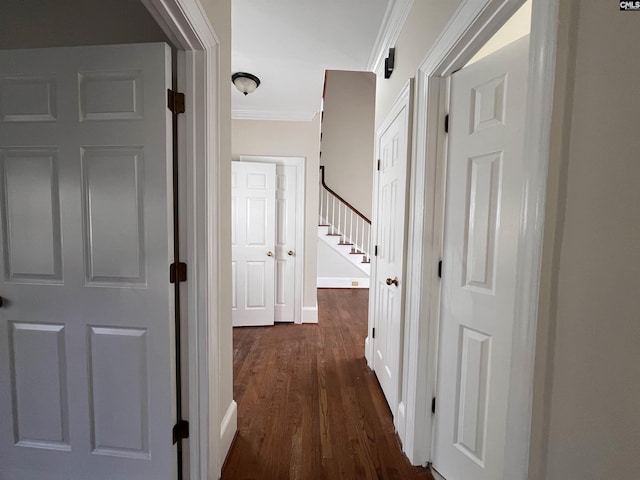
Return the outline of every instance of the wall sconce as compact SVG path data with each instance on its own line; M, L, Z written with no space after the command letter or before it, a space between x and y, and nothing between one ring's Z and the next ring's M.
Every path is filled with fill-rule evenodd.
M237 72L232 75L232 81L236 88L246 96L256 90L260 84L260 79L256 76L252 74L244 72Z
M394 69L395 57L395 47L391 47L393 48L389 48L389 53L387 57L385 59L384 78L386 79L390 78L391 75Z

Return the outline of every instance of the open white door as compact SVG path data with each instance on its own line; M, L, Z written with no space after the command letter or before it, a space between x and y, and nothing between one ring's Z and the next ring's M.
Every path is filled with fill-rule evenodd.
M174 418L173 290L168 275L173 243L170 116L166 101L171 78L171 50L164 44L148 44L11 51L0 51L0 201L2 236L0 291L3 301L0 311L0 478L7 480L168 479L175 477L175 453L171 435Z
M276 167L272 164L245 162L232 162L232 304L233 326L261 326L274 324L275 220Z
M392 413L395 419L398 405L398 394L400 386L400 362L402 347L402 294L404 286L404 255L405 247L407 183L409 133L410 83L400 98L400 107L393 110L388 121L382 127L378 136L377 148L379 159L377 182L376 202L374 215L375 243L373 286L374 306L371 312L375 333L373 337L373 366Z
M522 196L524 127L528 64L528 36L453 74L452 78L444 244L441 327L433 467L448 480L497 480L503 478L504 459L515 293L518 231Z

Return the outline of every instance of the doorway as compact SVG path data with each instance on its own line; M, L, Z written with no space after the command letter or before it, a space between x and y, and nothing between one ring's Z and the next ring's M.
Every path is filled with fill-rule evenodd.
M529 40L527 36L462 69L450 77L448 142L441 292L441 311L432 466L448 480L472 478L489 480L501 477L503 468L506 433L506 418L510 380L510 368L508 359L511 355L514 317L516 261L524 151L525 96L527 81Z
M240 155L240 162L233 162L232 187L232 282L234 286L232 294L233 322L234 326L272 325L276 322L301 324L304 246L305 157L285 157ZM256 239L251 246L247 234L251 228L258 228L260 241ZM248 183L249 175L253 178L265 178L265 183L251 187ZM250 221L252 206L257 202L261 213ZM253 250L254 259L247 263L245 253ZM252 307L249 300L254 297L260 299Z
M415 154L412 159L411 204L423 204L425 209L418 215L410 214L408 241L408 278L412 282L407 287L405 345L406 364L401 395L406 399L406 413L400 430L404 450L415 465L432 461L434 415L432 411L436 390L440 309L440 288L439 263L441 259L444 203L444 166L441 160L446 157L447 77L467 64L477 51L524 2L504 0L484 2L469 2L463 5L446 28L447 35L440 38L420 67L416 81ZM534 3L531 25L529 91L527 97L527 114L523 184L527 186L521 198L521 211L517 258L514 342L511 358L511 372L518 372L517 381L509 387L508 412L505 451L504 478L526 479L531 410L530 402L533 379L533 358L540 251L546 169L548 159L549 131L555 62L557 3Z
M144 4L164 32L178 49L178 85L186 95L187 109L180 121L181 139L180 148L186 173L184 179L188 192L182 204L191 215L183 216L187 240L183 245L185 256L192 267L187 271L188 285L185 292L189 300L183 304L188 325L188 335L184 337L186 374L190 380L187 388L191 437L187 454L189 466L185 465L185 476L194 479L204 479L220 468L220 451L225 451L235 430L234 414L226 415L224 423L219 413L217 394L209 395L209 391L220 392L220 365L209 365L208 357L217 357L219 337L225 333L209 326L218 324L219 286L211 280L209 272L218 271L219 261L219 232L211 226L212 218L207 212L216 212L218 192L222 186L220 179L227 172L219 163L217 147L218 104L217 99L218 69L217 64L218 42L204 11L193 0L172 0L168 1L144 0ZM43 29L31 38L44 42L41 47L54 46L55 42L46 36L49 30ZM221 435L209 436L210 427L199 420L208 419L214 424L223 423ZM70 15L86 26L95 24L90 15ZM86 8L86 2L79 2L83 7L74 12L93 12L92 7ZM68 29L77 42L79 37L76 30ZM23 26L24 18L15 24L19 30ZM49 25L60 25L49 18ZM233 412L233 402L228 411ZM202 127L205 122L210 128ZM92 27L91 31L100 32ZM113 5L108 6L114 12Z

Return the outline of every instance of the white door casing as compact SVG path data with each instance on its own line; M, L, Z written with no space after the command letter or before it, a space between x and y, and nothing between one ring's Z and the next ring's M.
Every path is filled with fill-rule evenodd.
M402 316L403 312L404 266L405 249L407 182L411 123L410 119L412 82L408 82L387 119L379 129L376 146L379 160L379 169L376 173L375 208L373 217L374 229L374 252L377 246L377 253L372 258L373 264L373 290L370 302L370 323L375 329L375 336L372 335L373 349L373 367L395 420L398 407L401 375L401 361L403 330Z
M305 202L304 175L305 157L285 157L240 155L240 161L247 162L272 163L276 165L276 205L275 226L276 230L275 245L275 322L287 322L302 323L302 303L304 248L304 227L305 223L304 206Z
M174 413L173 291L167 277L173 246L170 114L166 106L166 92L171 83L170 48L164 44L133 45L8 51L0 52L0 142L2 237L0 293L5 300L0 313L0 420L0 478L34 480L95 478L168 479L175 475L175 453L171 437Z
M522 191L526 87L528 70L528 36L454 74L451 81L450 126L448 146L449 158L447 168L442 293L437 396L433 461L434 468L448 480L494 480L502 477L504 459L510 376L510 364L515 302L516 264Z
M257 326L274 324L274 310L275 298L274 294L275 250L275 213L276 167L272 164L248 162L232 162L232 293L232 304L233 326Z

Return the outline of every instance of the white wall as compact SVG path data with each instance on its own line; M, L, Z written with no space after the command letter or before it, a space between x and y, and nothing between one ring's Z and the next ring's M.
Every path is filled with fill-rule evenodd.
M360 72L329 70L326 74L323 106L321 155L320 164L325 166L325 183L367 217L371 219L374 144L375 90L376 76L370 72Z
M264 155L305 157L306 161L305 169L306 175L305 190L306 194L305 205L305 213L306 221L304 246L305 250L304 267L303 306L309 308L315 308L317 300L316 284L317 252L318 199L320 132L319 115L309 122L270 121L260 120L233 120L232 145L232 158L237 161L240 155Z
M323 241L319 239L318 246L317 273L318 277L333 278L364 278L367 276L362 271L333 248Z
M389 79L385 79L382 74L378 74L376 86L376 129L383 122L391 107L409 79L415 77L417 69L424 59L461 0L415 0L396 43L394 71Z
M640 383L639 379L640 351L640 171L640 137L637 132L640 97L637 90L640 73L640 59L632 50L640 41L640 31L637 13L618 11L618 2L562 0L561 28L569 32L562 38L554 120L555 133L551 159L544 253L534 410L534 443L532 447L531 478L551 480L582 479L636 479L640 470ZM573 26L569 18L573 9L577 12Z

